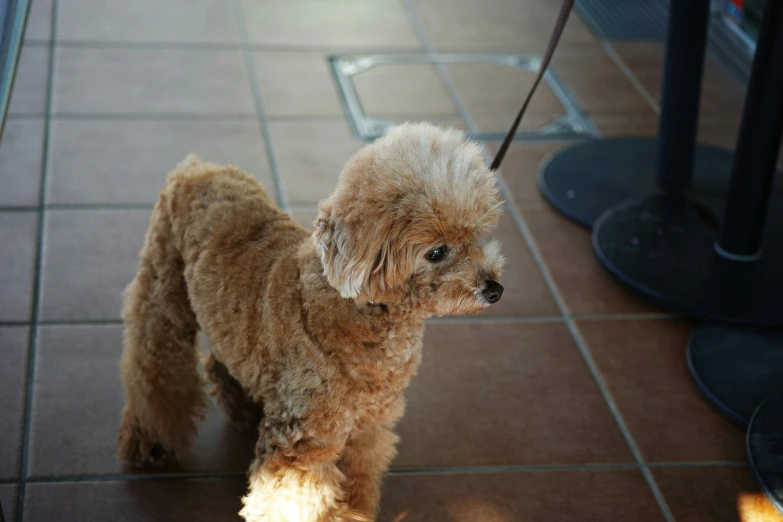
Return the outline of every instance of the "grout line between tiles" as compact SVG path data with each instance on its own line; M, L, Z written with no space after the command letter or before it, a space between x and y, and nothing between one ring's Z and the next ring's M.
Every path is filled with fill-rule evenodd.
M620 56L616 52L610 42L604 41L602 44L603 49L609 57L632 84L648 105L658 114L660 109L659 105L654 98L642 84L630 68Z
M221 42L175 41L107 40L81 40L61 39L54 42L54 48L61 49L129 50L174 50L197 51L240 51L245 49L262 52L295 53L306 53L327 55L336 54L414 54L422 52L422 48L417 46L370 46L310 45L266 44L242 41L241 34L239 43ZM51 40L43 39L26 39L23 45L29 47L48 48ZM583 46L572 46L557 51L561 55L578 55L583 53ZM465 48L450 48L447 52L456 54L475 52L475 49ZM487 51L493 53L514 53L520 50L509 47L510 48ZM597 40L602 44L611 41L596 35ZM417 17L417 23L423 27ZM578 15L584 17L583 13Z
M50 142L52 99L54 81L55 61L54 42L56 36L59 0L52 0L50 26L51 41L49 43L48 63L46 83L45 118L43 122L43 132L41 154L41 170L39 184L38 206L39 210L37 228L35 266L33 283L31 313L31 322L34 326L38 322L40 305L45 232L45 205ZM37 335L37 328L33 327L29 330L25 395L23 412L22 443L19 461L16 519L19 522L23 520L24 505L29 458L35 366Z
M250 44L243 10L240 0L232 0L232 4L240 39L245 64L256 109L257 118L265 144L270 173L275 185L275 194L278 205L284 210L286 210L285 192L279 170L279 166L273 144L259 82L258 76Z
M602 463L534 465L441 466L425 467L399 467L389 469L386 474L390 476L433 475L465 475L501 473L571 472L580 471L611 471L672 468L701 467L742 467L747 464L742 461L687 461L683 462L660 462L641 465L637 463ZM89 475L43 476L27 478L27 484L79 483L185 480L224 480L245 479L247 474L236 472L164 472L160 473ZM0 484L16 484L15 479L0 480Z
M517 210L512 200L508 207L509 211L546 283L561 313L577 347L584 360L633 456L641 468L642 473L665 519L669 522L674 522L674 518L663 495L654 478L647 467L642 455L622 416L591 355L573 317L568 314L568 309L538 249L528 228L521 215ZM502 193L509 200L511 193L502 178L498 177L498 183Z
M526 324L561 323L566 322L566 317L559 315L557 316L484 316L468 317L462 316L433 318L428 321L434 324L444 323L449 324L495 324L499 323ZM0 321L0 327L21 327L82 326L120 325L124 323L121 318L110 318L108 319L71 319L39 320L35 323L24 320L18 320ZM605 315L575 315L567 317L575 321L613 321L662 320L680 319L683 317L672 314L607 314Z
M438 75L452 102L471 133L476 134L478 131L477 126L454 84L451 80L450 76L444 65L440 63L433 63ZM426 53L429 57L433 57L437 52L437 50L429 38L425 26L416 13L412 0L400 0L402 6L407 15L415 34L425 49Z
M542 275L574 340L574 341L615 420L618 427L636 461L641 467L641 471L665 519L669 522L674 522L674 518L666 501L649 469L645 466L645 462L611 394L603 380L597 367L558 289L521 215L517 209L510 191L501 177L497 176L498 185L507 203L507 207L534 261ZM441 79L447 84L447 88L471 132L476 132L475 124L447 73ZM425 31L409 0L401 0L422 43L430 53L434 48ZM491 160L485 144L483 153Z
M50 119L54 121L180 121L190 122L192 121L205 122L226 121L231 122L254 122L258 117L254 114L232 113L215 113L209 114L187 113L82 113L60 112L51 114ZM267 115L267 122L346 122L345 115L293 114L278 114L276 115ZM649 120L651 116L635 115L598 115L601 122L644 122ZM12 121L43 120L46 116L42 113L9 112L6 119ZM723 117L709 116L700 117L700 123L723 124L733 124L737 121ZM428 116L429 121L438 122L451 122L454 118L433 116ZM534 143L564 142L560 137L551 139L537 139ZM480 141L498 142L502 141L502 135L495 138L483 139ZM416 118L416 115L407 115L410 118ZM402 117L406 115L395 115Z

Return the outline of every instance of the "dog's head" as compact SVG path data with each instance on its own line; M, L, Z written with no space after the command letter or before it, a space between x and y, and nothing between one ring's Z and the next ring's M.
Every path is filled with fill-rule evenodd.
M403 299L412 306L434 315L460 314L478 312L501 298L503 288L498 282L503 261L498 243L487 238L498 222L501 203L493 173L486 166L479 147L466 139L463 131L442 129L428 124L405 124L393 128L384 136L355 154L342 171L336 190L320 204L313 239L319 251L326 278L345 298L384 303Z

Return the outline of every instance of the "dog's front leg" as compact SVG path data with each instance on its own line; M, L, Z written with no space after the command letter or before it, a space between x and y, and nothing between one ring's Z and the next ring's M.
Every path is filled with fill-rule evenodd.
M243 499L244 508L239 512L246 522L371 522L350 507L346 502L344 488L344 476L337 466L337 460L344 447L345 439L330 432L304 436L303 433L313 433L310 428L299 425L273 425L268 418L262 425L260 438L256 447L256 456L249 473L249 491Z
M349 438L342 456L339 466L346 476L345 485L347 501L352 508L372 520L377 516L378 507L383 476L396 452L396 444L399 438L388 428L381 425L370 425L355 430Z

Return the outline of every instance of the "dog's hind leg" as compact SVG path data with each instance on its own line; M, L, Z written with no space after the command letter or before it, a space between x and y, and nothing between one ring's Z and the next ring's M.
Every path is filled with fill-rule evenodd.
M126 399L118 439L118 450L120 458L136 465L158 464L174 457L188 446L197 431L197 423L205 414L207 403L203 380L198 370L199 361L197 343L198 323L189 302L187 286L183 275L184 265L175 240L165 206L165 197L161 198L154 211L142 251L138 272L125 292L123 314L125 329L121 367Z
M263 416L263 409L261 405L253 401L246 393L237 380L232 377L225 365L216 359L211 353L204 363L207 376L214 386L212 393L223 410L229 417L240 432L255 439L258 435L258 429Z

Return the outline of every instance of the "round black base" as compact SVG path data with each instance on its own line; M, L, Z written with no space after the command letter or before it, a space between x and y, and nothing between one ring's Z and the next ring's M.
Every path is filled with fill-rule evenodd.
M706 400L732 421L746 429L754 412L760 403L783 384L783 331L774 330L750 330L702 324L691 335L687 349L687 364L694 382Z
M750 465L759 483L773 505L783 513L783 394L777 394L772 396L760 405L753 416L747 434L747 452Z
M658 193L655 176L657 140L645 138L613 138L580 143L558 152L542 165L539 174L539 186L543 195L552 205L569 218L587 227L592 227L598 218L605 210L630 199L638 199ZM716 215L721 215L726 193L728 189L733 153L727 150L707 145L699 145L696 150L692 184L686 195L710 210Z
M605 212L596 223L593 230L593 244L597 257L606 269L628 287L643 297L667 309L707 321L768 328L783 327L783 241L779 240L783 231L783 213L774 196L769 211L762 257L756 261L746 262L730 260L718 254L715 249L718 223L706 213L684 198L669 198L661 195L623 203Z

